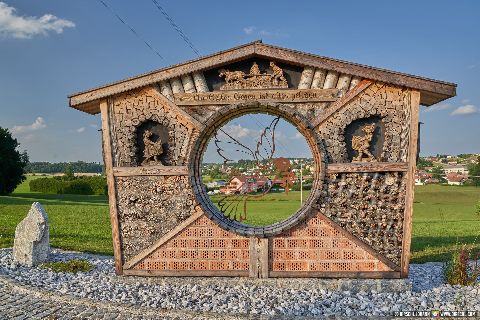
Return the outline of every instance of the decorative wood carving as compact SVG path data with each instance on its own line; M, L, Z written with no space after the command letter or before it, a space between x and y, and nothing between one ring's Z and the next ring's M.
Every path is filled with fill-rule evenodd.
M357 152L357 156L353 158L352 162L365 162L363 161L371 162L375 162L376 160L373 154L369 150L375 128L375 124L365 125L362 129L365 135L361 136L352 136L352 148ZM366 158L363 157L366 155Z
M283 74L283 70L277 66L272 60L269 65L273 73L261 73L258 64L254 62L248 74L242 71L230 71L226 69L219 69L219 76L225 78L225 84L219 88L221 90L228 90L251 89L283 88L288 88L288 84L286 79Z

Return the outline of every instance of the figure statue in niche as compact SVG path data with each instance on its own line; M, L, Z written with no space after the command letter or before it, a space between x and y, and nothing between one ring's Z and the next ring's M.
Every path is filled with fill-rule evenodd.
M361 136L352 136L352 148L358 153L356 157L353 158L352 162L375 162L376 160L372 153L369 150L371 142L376 125L374 124L365 125L362 129L365 135ZM363 156L366 155L366 158Z
M152 135L152 131L146 130L143 134L144 149L143 154L144 159L142 163L142 165L148 164L152 162L153 162L158 165L162 165L159 159L159 158L163 153L162 141L163 140L159 139L155 142L154 142L150 139Z
M270 63L270 66L273 72L272 75L272 81L274 86L278 86L281 82L286 82L286 78L284 76L283 71L280 67L276 66L274 62L272 60Z

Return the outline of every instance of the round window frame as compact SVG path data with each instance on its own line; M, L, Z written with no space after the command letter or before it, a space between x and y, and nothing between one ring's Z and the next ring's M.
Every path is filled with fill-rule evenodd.
M326 167L326 153L319 135L305 117L294 110L292 106L274 103L249 103L223 106L206 122L205 126L195 140L189 162L189 169L191 176L191 182L195 196L204 213L212 220L225 230L232 231L243 236L253 236L264 238L280 234L296 225L318 210L323 187ZM213 133L231 120L246 114L267 114L279 116L291 124L302 134L310 148L314 162L315 167L313 184L309 196L301 208L284 220L265 226L259 226L251 225L227 218L211 201L203 185L201 171L203 157Z

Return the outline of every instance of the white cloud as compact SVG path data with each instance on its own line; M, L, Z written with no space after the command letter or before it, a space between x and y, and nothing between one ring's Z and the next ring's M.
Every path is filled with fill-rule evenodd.
M292 137L290 138L293 139L300 139L304 138L302 134L299 132L298 132Z
M260 136L260 132L256 130L247 128L242 126L239 124L232 124L230 125L226 125L223 129L224 131L230 135L235 138L241 138L248 137L257 138Z
M249 27L244 27L243 30L245 34L249 35L253 33L256 28L257 27L251 26L247 26Z
M46 128L47 124L46 126L45 120L41 117L37 117L33 123L29 125L18 125L13 127L11 131L14 134L19 134L40 130Z
M448 109L452 106L449 104L438 104L431 106L424 109L422 109L426 112L431 112L443 110Z
M87 129L85 127L81 127L75 130L77 133L81 133L85 131Z
M50 32L55 32L58 34L62 33L65 28L75 27L75 24L71 21L59 18L50 14L46 14L40 17L28 16L18 16L15 8L8 6L5 2L0 2L0 36L22 39L29 39L36 35L46 35Z
M455 115L463 115L474 114L479 112L479 108L471 104L466 104L468 105L461 106L454 110L451 114L452 116Z

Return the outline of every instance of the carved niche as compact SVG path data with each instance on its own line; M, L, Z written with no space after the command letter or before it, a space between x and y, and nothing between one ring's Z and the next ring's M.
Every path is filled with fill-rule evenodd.
M136 153L137 165L145 166L148 165L168 165L168 156L169 146L168 142L169 138L167 127L155 121L149 120L143 123L136 129Z
M351 122L345 129L345 137L348 161L355 162L369 162L382 161L381 157L384 140L384 126L381 117L375 116L358 119Z

